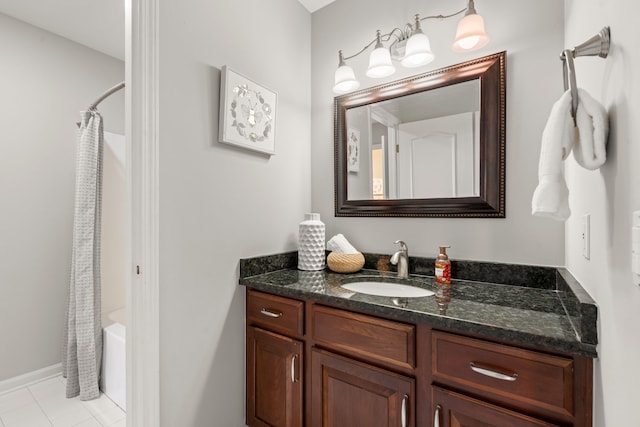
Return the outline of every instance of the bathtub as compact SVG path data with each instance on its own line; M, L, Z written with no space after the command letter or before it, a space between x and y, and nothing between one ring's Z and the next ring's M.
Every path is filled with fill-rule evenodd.
M123 308L107 314L103 320L103 341L103 349L101 373L100 387L104 394L108 396L111 400L124 410L126 410L126 310Z

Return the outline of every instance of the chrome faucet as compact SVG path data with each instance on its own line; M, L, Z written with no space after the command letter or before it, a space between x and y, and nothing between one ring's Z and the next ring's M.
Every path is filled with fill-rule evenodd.
M408 272L409 268L409 263L408 248L405 242L400 240L395 241L395 243L400 245L400 249L391 256L390 261L392 264L397 265L397 272L398 278L404 279L408 278L409 274Z

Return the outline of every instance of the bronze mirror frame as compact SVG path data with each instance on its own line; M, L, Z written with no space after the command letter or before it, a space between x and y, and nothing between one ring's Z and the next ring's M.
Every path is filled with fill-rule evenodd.
M343 95L334 98L334 157L335 217L450 217L505 218L505 145L506 123L506 51L490 55L389 83ZM348 109L357 107L467 81L479 78L480 84L480 116L479 197L412 199L358 200L347 200L347 153L346 118Z

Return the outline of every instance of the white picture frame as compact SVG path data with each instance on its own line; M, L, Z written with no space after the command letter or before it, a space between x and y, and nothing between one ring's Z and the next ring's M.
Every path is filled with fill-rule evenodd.
M361 146L360 141L360 131L355 128L348 128L347 137L347 158L348 172L356 173L359 172L359 168L360 150Z
M277 110L277 93L236 72L225 65L221 69L219 140L220 142L272 155L276 154L275 149L276 116Z

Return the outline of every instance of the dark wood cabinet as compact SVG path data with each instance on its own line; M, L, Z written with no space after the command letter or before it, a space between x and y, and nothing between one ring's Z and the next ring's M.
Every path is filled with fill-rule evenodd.
M288 336L297 337L302 337L304 333L304 302L278 296L252 291L248 291L246 314L248 324L256 325L268 330L278 332Z
M312 410L311 425L315 427L354 427L358 426L377 427L404 427L415 426L414 407L414 379L321 350L312 349L312 379L311 404Z
M247 296L247 423L250 427L536 427L544 426L592 427L593 362L591 358L543 350L461 334L451 330L439 330L426 323L413 324L333 307L308 300L302 301L248 289Z
M434 427L558 427L557 423L553 424L495 405L438 387L432 386L432 411Z
M302 426L303 391L302 368L303 343L299 341L249 325L247 332L247 425L259 427L298 427Z
M415 368L416 346L416 326L399 322L382 319L367 315L359 314L323 306L314 305L311 310L312 314L311 335L314 343L370 361L410 372Z
M443 415L444 419L451 420L449 425L475 426L480 425L510 426L555 425L591 426L591 375L587 370L591 368L590 359L551 354L531 349L525 349L435 330L431 334L431 345L432 383L442 388L458 392L455 406L447 409L453 415ZM484 424L469 421L459 424L457 420L463 419L462 408L466 410L472 405L477 407L477 420L504 420L522 416L522 421L510 423L505 422ZM432 404L433 411L439 405L446 406L433 397ZM454 393L446 397L452 402ZM474 412L466 411L464 417Z
M438 331L432 331L432 365L433 379L439 384L458 389L524 412L548 417L551 412L557 419L569 421L574 414L574 385L573 381L574 365L572 358L558 356L457 335Z
M247 294L246 316L247 320L246 337L246 424L252 427L299 427L303 426L304 404L304 310L304 302L269 294L249 290Z

